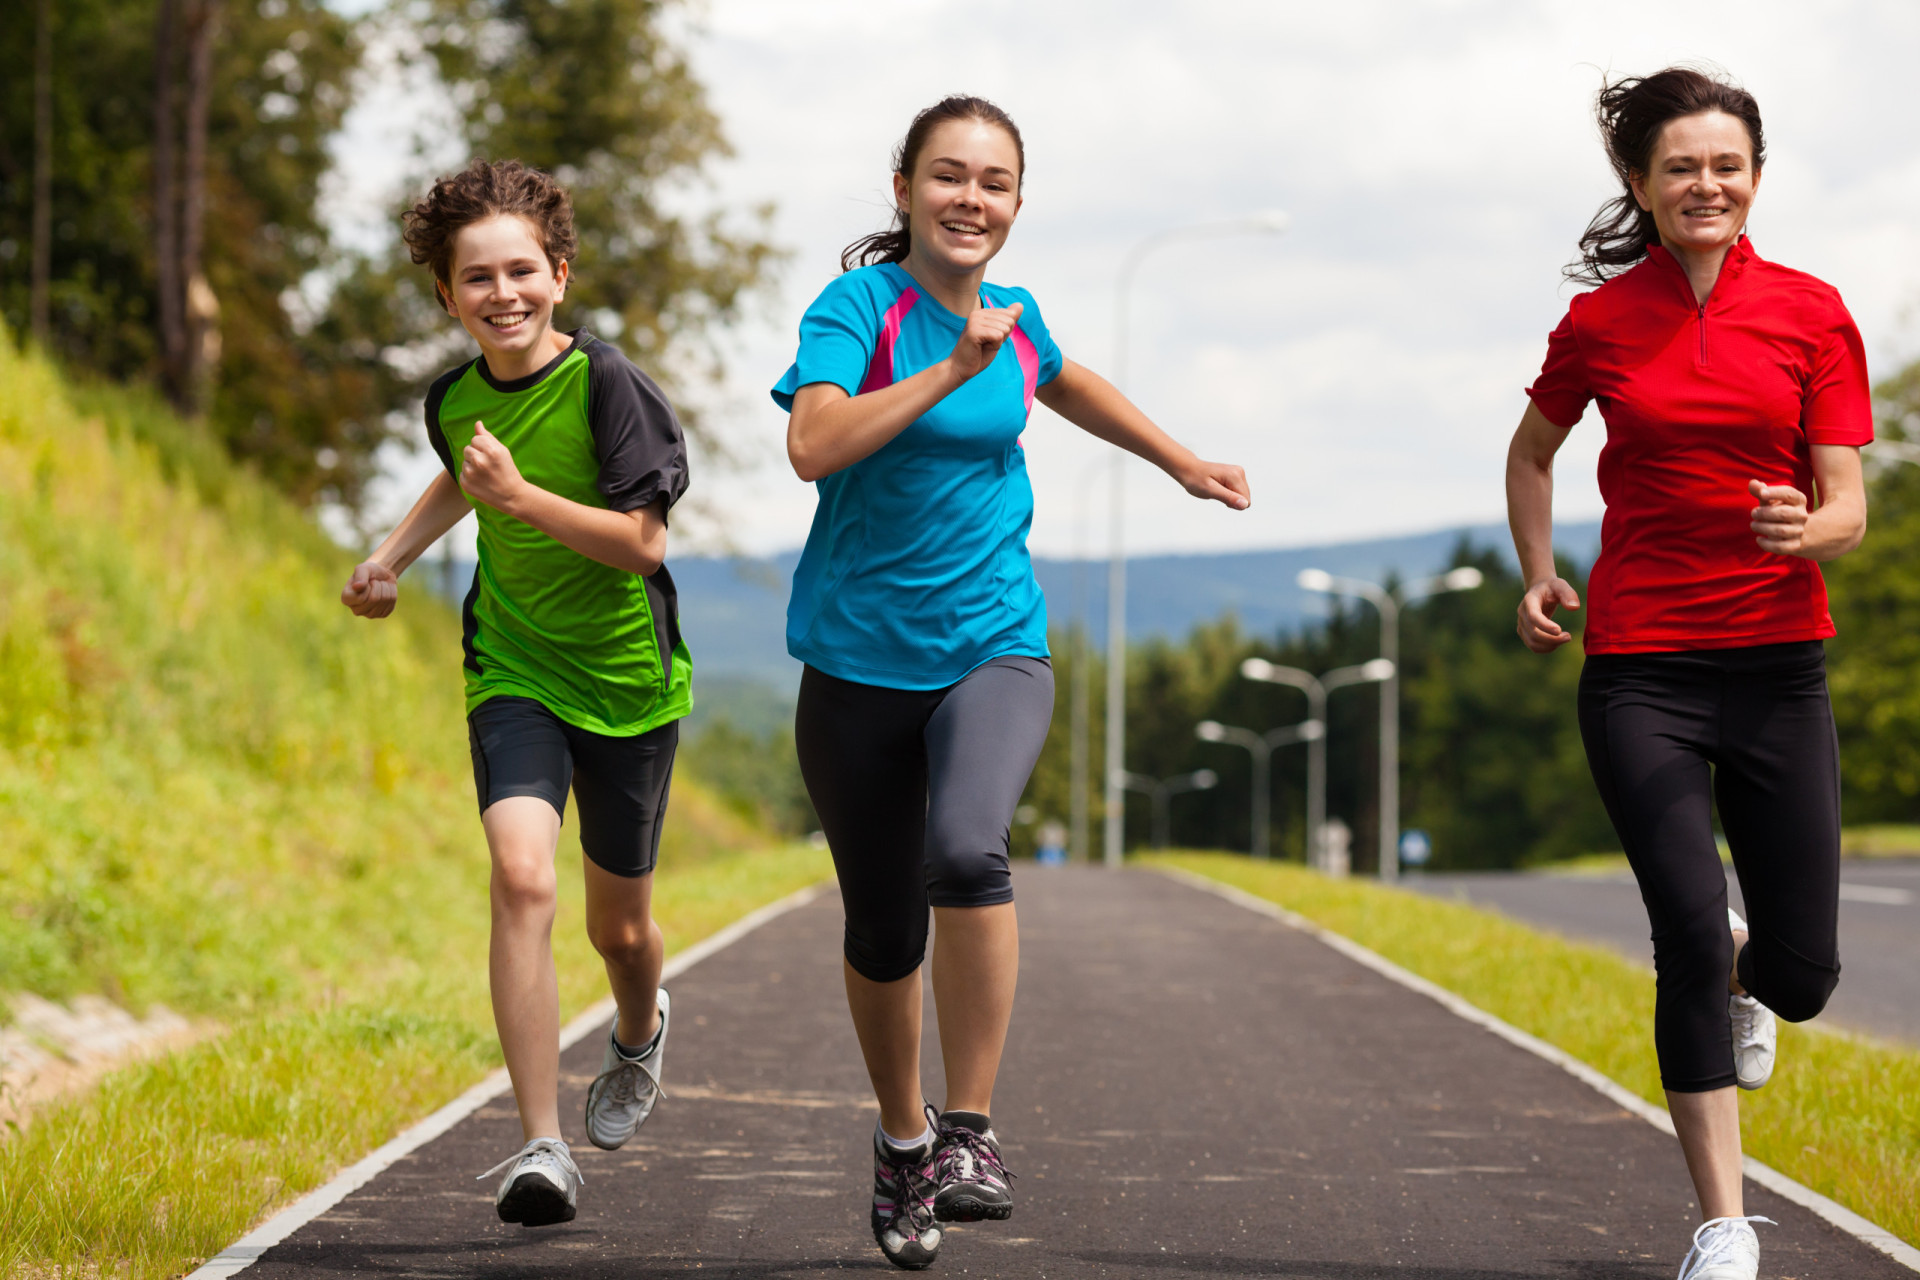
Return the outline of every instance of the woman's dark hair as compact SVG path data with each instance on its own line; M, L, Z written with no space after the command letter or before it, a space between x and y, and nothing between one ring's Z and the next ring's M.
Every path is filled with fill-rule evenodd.
M476 157L462 172L437 178L428 194L403 214L403 237L414 264L427 265L440 285L449 286L454 242L459 229L497 215L516 215L530 223L552 268L557 271L560 263L572 260L578 248L569 193L548 175L514 160L491 162Z
M1674 119L1718 111L1742 120L1750 138L1754 171L1757 175L1765 162L1765 143L1759 107L1751 94L1726 79L1687 67L1670 67L1649 76L1623 78L1604 85L1597 98L1597 118L1612 168L1623 186L1623 194L1603 204L1579 239L1581 260L1566 267L1564 275L1575 283L1599 284L1642 260L1659 238L1653 215L1638 206L1631 189L1631 179L1649 172L1654 147L1663 128Z
M950 121L971 121L999 127L1010 136L1015 145L1019 166L1018 184L1024 184L1024 148L1020 131L1007 113L997 105L980 97L952 95L919 112L893 154L892 171L910 179L929 135L937 126ZM869 264L905 261L910 247L910 234L906 212L895 208L892 228L857 239L841 253L842 271Z

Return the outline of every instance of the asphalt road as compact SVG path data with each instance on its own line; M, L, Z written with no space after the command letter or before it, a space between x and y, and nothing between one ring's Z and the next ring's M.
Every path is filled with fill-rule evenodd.
M1016 877L1023 923L1022 991L994 1113L1017 1183L1013 1220L953 1229L935 1271L972 1277L1287 1277L1340 1280L1389 1275L1407 1280L1663 1280L1674 1273L1696 1218L1680 1155L1671 1140L1559 1070L1275 921L1153 873L1027 869ZM576 1222L531 1230L499 1224L479 1173L519 1145L511 1106L497 1102L421 1148L265 1255L247 1280L362 1277L777 1278L845 1270L889 1273L866 1229L873 1113L840 992L838 900L829 894L702 962L677 979L665 1101L643 1133L621 1153L575 1147L587 1180ZM1766 1276L1807 1280L1912 1280L1910 1271L1752 1183L1747 1205L1783 1225L1762 1228ZM600 1047L591 1039L567 1054L564 1102L570 1131Z
M1827 1009L1815 1022L1920 1045L1920 858L1843 861L1840 915L1841 981ZM1406 875L1401 882L1408 888L1474 903L1568 936L1603 943L1650 967L1652 952L1646 913L1632 875L1624 872L1604 875L1501 872ZM1743 908L1738 886L1729 870L1730 900L1737 910Z

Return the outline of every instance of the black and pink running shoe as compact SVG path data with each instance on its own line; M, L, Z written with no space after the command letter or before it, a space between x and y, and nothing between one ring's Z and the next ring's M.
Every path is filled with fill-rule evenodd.
M934 1214L940 1222L966 1222L1009 1219L1013 1210L1009 1182L1014 1176L1005 1166L988 1115L952 1110L937 1117L938 1144Z
M922 1145L904 1151L888 1145L877 1125L874 1137L875 1170L871 1225L877 1243L888 1260L901 1269L918 1270L929 1268L937 1258L943 1234L935 1218L934 1197L937 1139L931 1127Z

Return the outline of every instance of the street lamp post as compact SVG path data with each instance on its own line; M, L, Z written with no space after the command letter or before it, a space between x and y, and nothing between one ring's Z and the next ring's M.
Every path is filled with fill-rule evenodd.
M1090 798L1090 653L1087 568L1084 543L1090 482L1097 480L1104 458L1097 458L1084 467L1076 486L1073 555L1074 610L1073 659L1070 694L1070 857L1076 864L1089 858Z
M1296 580L1301 589L1332 594L1360 596L1374 605L1381 619L1381 657L1395 667L1382 683L1380 710L1379 843L1378 862L1381 880L1397 879L1399 825L1398 662L1399 612L1407 602L1429 595L1478 587L1484 579L1480 570L1465 565L1440 576L1393 591L1367 581L1337 577L1314 567L1300 571Z
M1125 788L1148 795L1151 799L1153 842L1154 848L1166 848L1170 840L1170 800L1173 795L1193 791L1210 790L1218 784L1218 774L1210 769L1199 769L1192 772L1158 780L1141 774L1126 773L1124 782Z
M1125 747L1126 571L1124 547L1124 452L1115 450L1111 463L1111 477L1105 749L1106 773L1103 856L1106 866L1119 867L1123 859ZM1111 383L1124 394L1126 386L1131 287L1141 263L1155 250L1180 241L1238 234L1279 234L1286 230L1290 218L1282 211L1270 210L1247 217L1175 228L1155 233L1138 242L1122 259L1116 282L1114 360Z
M1250 680L1287 685L1302 689L1309 703L1308 720L1327 724L1327 699L1331 691L1348 685L1389 680L1394 673L1393 663L1383 657L1360 665L1335 669L1319 677L1300 669L1278 665L1256 656L1243 661L1240 670L1242 676ZM1319 866L1322 836L1326 819L1326 737L1324 733L1309 739L1307 793L1307 847L1309 865Z
M1262 861L1269 857L1271 753L1275 748L1300 742L1313 742L1325 736L1324 722L1316 719L1309 720L1260 733L1210 720L1200 722L1195 728L1196 736L1203 741L1237 745L1249 750L1252 757L1251 856Z

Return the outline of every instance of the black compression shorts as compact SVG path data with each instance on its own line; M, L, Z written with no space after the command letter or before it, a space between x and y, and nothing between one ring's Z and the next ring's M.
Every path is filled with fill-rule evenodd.
M1840 975L1837 935L1840 839L1840 773L1821 642L1806 641L1721 650L1589 656L1580 677L1579 718L1590 767L1649 911L1657 980L1654 1033L1663 1086L1671 1092L1704 1092L1736 1084L1726 990L1735 955L1727 914L1727 886L1712 827L1715 809L1727 838L1752 934L1737 960L1741 986L1784 1020L1805 1021L1821 1012Z
M501 695L485 701L469 715L470 746L480 812L508 797L533 796L548 801L564 821L569 786L578 802L582 848L588 858L607 872L626 877L644 876L655 868L678 737L678 720L629 738L600 735L565 723L538 700Z
M796 714L796 746L804 780L829 842L846 914L845 956L855 971L874 982L892 982L912 974L922 962L928 935L928 907L982 907L1012 901L1008 840L1013 815L1047 736L1054 702L1053 669L1043 657L1008 656L991 660L944 690L902 690L848 682L808 666L803 671Z

